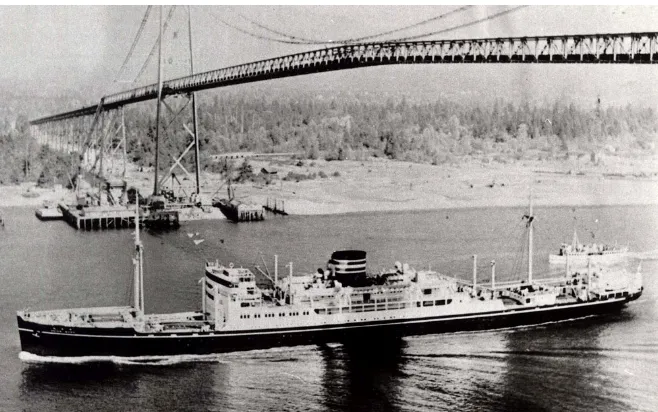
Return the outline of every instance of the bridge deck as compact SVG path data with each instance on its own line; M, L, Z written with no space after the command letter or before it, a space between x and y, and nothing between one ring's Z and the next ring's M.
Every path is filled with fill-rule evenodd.
M322 72L392 64L505 63L539 63L546 64L585 63L652 64L658 61L658 32L643 33L595 34L577 35L449 40L428 40L370 43L343 45L288 55L196 74L163 82L162 96L190 93L202 90L265 80ZM107 111L131 104L157 98L157 83L146 86L106 96L98 104L67 112L32 120L30 125L39 125L77 117L94 115L101 104L101 110Z

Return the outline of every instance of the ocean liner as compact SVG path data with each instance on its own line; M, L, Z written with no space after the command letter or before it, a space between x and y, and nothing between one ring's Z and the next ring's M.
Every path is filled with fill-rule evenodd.
M271 289L258 288L254 272L249 269L209 261L205 266L205 275L201 283L201 310L174 314L148 314L144 312L142 244L136 227L134 267L134 301L132 306L18 312L17 317L22 351L41 356L81 357L86 356L156 357L185 354L205 354L282 346L350 341L373 342L408 335L481 330L540 324L618 311L628 302L639 297L643 291L641 271L594 269L591 265L583 272L567 272L556 279L532 279L532 253L529 254L527 279L519 282L495 282L495 261L491 267L491 280L485 284L478 284L475 255L473 261L473 281L469 282L428 270L417 270L396 262L393 269L371 276L366 275L366 252L353 250L334 252L325 269L320 269L315 273L294 277L292 263L288 264L288 275L279 276L276 255ZM532 205L527 220L529 249L532 250Z

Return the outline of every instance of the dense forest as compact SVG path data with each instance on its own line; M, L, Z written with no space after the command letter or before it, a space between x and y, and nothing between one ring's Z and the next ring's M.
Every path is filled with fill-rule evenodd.
M445 100L430 102L410 102L405 99L389 99L382 101L372 97L336 96L332 98L317 96L290 97L246 95L220 97L216 94L200 98L198 106L199 135L204 168L217 167L208 159L211 154L240 151L267 152L297 152L304 158L336 160L351 159L362 160L371 156L435 164L456 163L466 156L497 159L507 161L524 158L546 159L563 157L568 152L590 153L602 150L631 153L653 153L658 139L658 117L653 109L630 106L585 108L559 102L547 103L513 103L500 100L488 105L461 104ZM2 149L0 173L0 183L5 184L28 180L48 181L54 179L66 182L66 167L71 167L73 159L37 146L29 136L24 116L17 120L0 122L0 145ZM154 163L154 136L155 115L154 104L144 104L125 108L129 158L139 165L148 166ZM163 154L181 152L190 143L190 138L183 128L172 122L163 134Z
M64 185L70 185L73 170L77 160L76 156L53 150L46 146L41 146L30 136L27 120L24 116L19 116L11 122L11 128L7 123L1 124L6 127L0 134L0 185L13 185L28 181L35 182L42 186L49 186L56 183Z
M229 96L199 103L198 113L201 150L205 155L239 151L270 152L300 152L306 158L347 159L362 159L372 156L437 164L457 161L464 156L499 154L518 158L533 148L539 157L559 156L569 151L591 152L607 147L625 151L652 151L658 136L658 118L654 110L629 106L586 109L559 103L537 105L496 102L492 105L468 106L446 101L427 103L408 103L405 99L381 101L342 97L327 99L313 97L283 99ZM148 166L153 160L154 146L152 136L154 128L154 109L134 108L126 112L129 134L129 151L137 163ZM178 152L182 151L190 140L180 126L173 136L166 139L166 146L176 146Z

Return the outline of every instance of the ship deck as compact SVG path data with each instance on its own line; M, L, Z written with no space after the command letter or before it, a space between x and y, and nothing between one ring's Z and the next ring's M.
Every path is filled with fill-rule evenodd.
M141 331L159 331L172 329L179 330L196 330L210 327L211 323L202 320L200 312L187 312L163 314L148 314L140 316L133 307L112 307L84 308L60 310L51 310L31 312L22 312L18 313L25 321L54 326L77 328L134 328Z

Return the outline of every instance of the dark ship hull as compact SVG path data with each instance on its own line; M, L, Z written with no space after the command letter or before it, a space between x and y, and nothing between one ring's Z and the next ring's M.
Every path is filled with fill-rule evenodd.
M626 303L639 297L640 292L629 297L580 303L559 304L545 307L523 308L485 313L467 314L411 319L396 319L347 324L322 325L281 329L274 329L191 332L187 333L141 333L128 326L113 328L87 327L65 327L54 325L45 325L28 321L19 316L18 323L22 351L41 356L73 357L95 356L146 357L182 355L198 355L286 346L356 341L363 342L397 338L402 336L488 330L535 325L614 313L622 309Z

